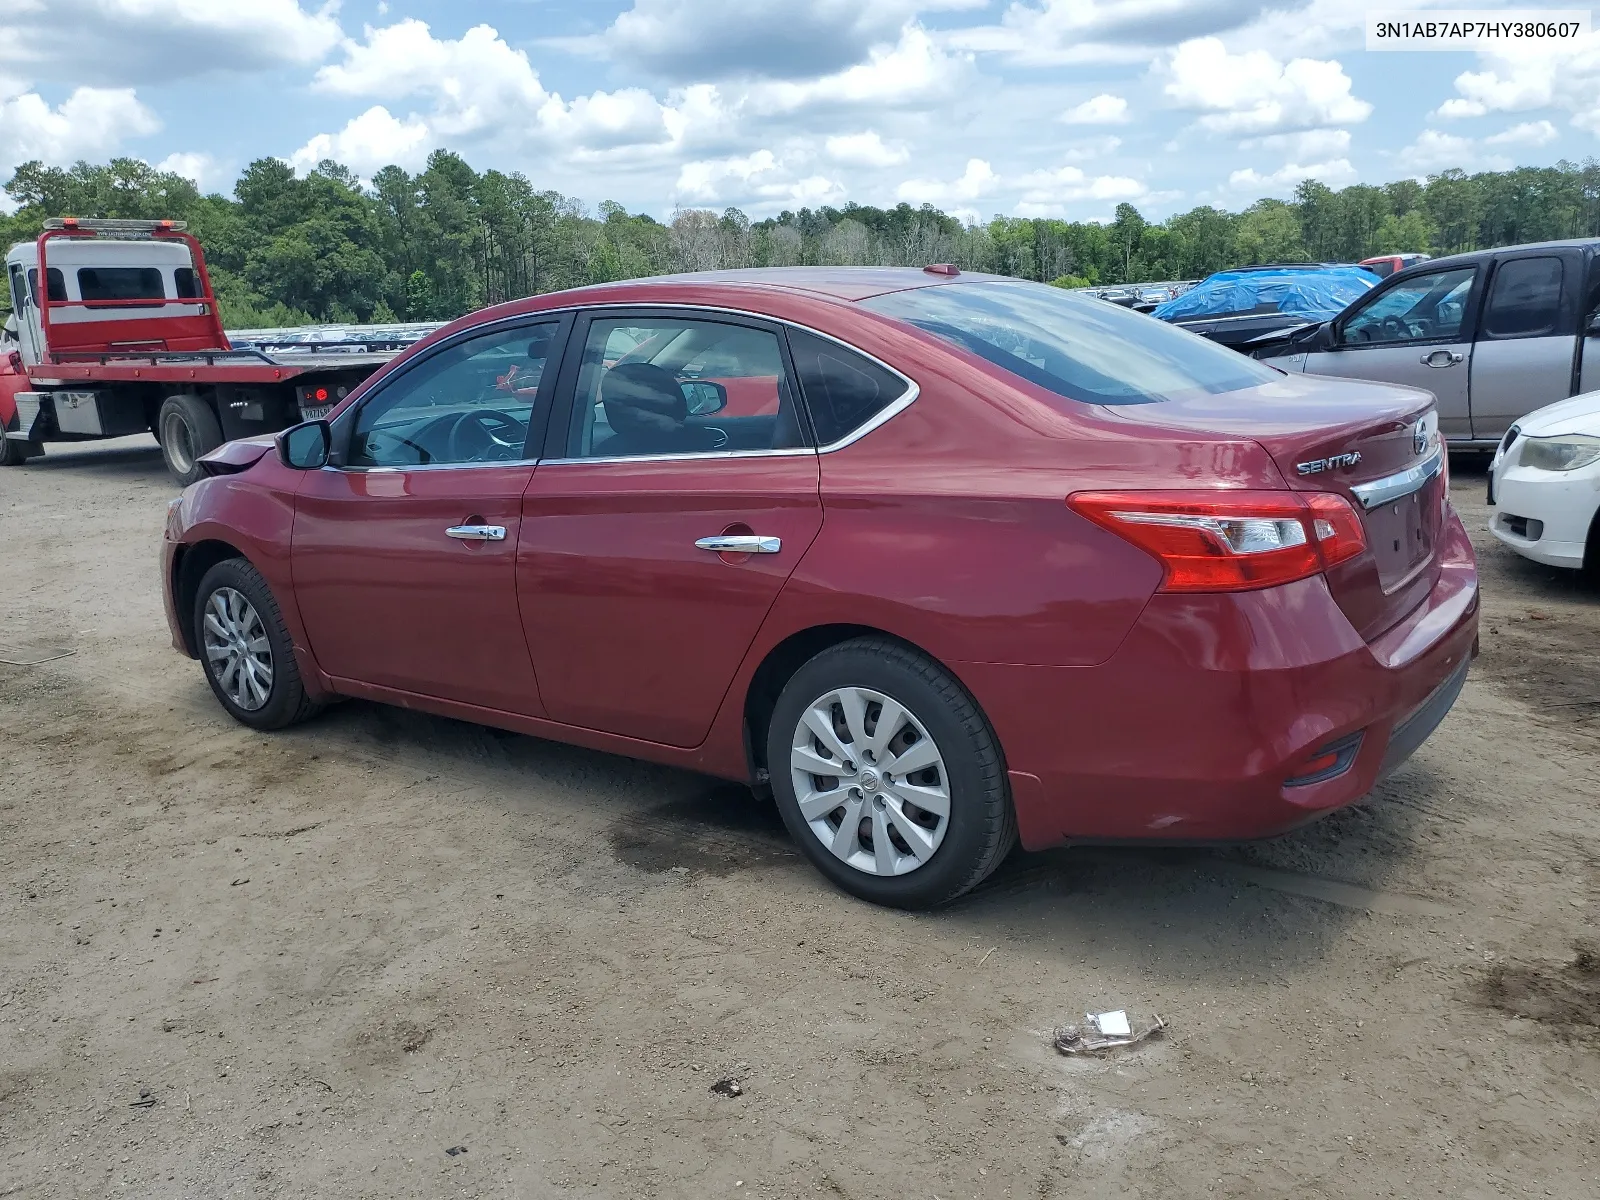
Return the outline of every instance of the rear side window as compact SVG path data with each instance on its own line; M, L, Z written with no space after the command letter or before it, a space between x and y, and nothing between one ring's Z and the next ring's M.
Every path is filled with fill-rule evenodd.
M1563 260L1554 256L1517 259L1502 263L1496 273L1485 308L1484 334L1491 338L1539 337L1556 333L1562 324Z
M1187 395L1225 393L1262 385L1278 377L1278 372L1235 351L1151 317L1044 284L1005 281L925 286L863 300L862 307L909 322L1035 385L1072 400L1105 405L1158 402Z
M85 301L116 302L115 307L155 307L161 305L165 296L161 271L157 268L103 268L78 268L77 277L81 298Z
M48 268L47 277L48 299L52 301L64 301L68 299L63 276L58 268ZM36 268L29 268L28 273L29 293L36 306L39 300L38 273Z
M189 267L178 267L174 273L174 277L176 296L183 299L198 298L202 295L195 271Z
M795 371L821 447L828 447L860 429L910 390L906 380L859 354L829 340L792 328L788 334Z

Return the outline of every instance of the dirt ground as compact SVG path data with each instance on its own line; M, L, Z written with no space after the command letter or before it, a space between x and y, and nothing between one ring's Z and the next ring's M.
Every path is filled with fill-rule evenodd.
M1484 572L1483 654L1454 713L1407 768L1365 803L1281 841L1219 850L1070 850L1012 859L986 887L949 910L923 916L876 910L829 890L794 852L776 816L740 790L677 771L357 702L286 734L257 735L228 720L193 664L169 650L156 579L156 546L170 486L148 438L64 452L0 475L0 644L74 649L73 655L0 675L0 1197L814 1196L863 1197L1592 1197L1600 1191L1600 964L1594 951L1600 884L1600 592L1518 558L1476 531ZM1050 1045L1052 1027L1108 1006L1166 1018L1168 1037L1101 1062L1061 1058ZM1484 526L1482 464L1457 462L1454 498L1474 532Z

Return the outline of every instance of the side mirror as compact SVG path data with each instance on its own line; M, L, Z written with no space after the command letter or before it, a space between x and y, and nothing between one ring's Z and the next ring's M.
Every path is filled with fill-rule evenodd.
M1586 329L1586 336L1595 337L1600 337L1600 311L1590 316Z
M279 435L277 442L280 458L286 466L296 469L309 470L319 469L327 464L331 447L331 430L327 421L317 420L294 426Z
M691 380L680 383L688 405L688 411L691 416L708 416L721 411L727 405L727 391L725 386L714 382L701 380Z

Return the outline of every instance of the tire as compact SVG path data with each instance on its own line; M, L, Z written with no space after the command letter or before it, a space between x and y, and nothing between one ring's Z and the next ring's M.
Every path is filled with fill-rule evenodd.
M6 437L0 431L0 467L17 466L25 462L29 457L33 457L28 451L30 444Z
M193 615L195 644L208 682L219 702L239 722L259 730L280 729L307 719L322 707L306 695L280 609L262 575L243 558L230 558L213 565L201 579Z
M175 481L186 487L205 476L198 464L199 458L222 444L223 436L217 416L205 402L193 395L182 394L168 397L161 406L156 423L156 434L168 471Z
M948 903L976 886L1000 864L1016 843L1016 824L998 739L976 703L953 677L926 656L888 638L853 639L822 651L799 669L782 690L767 735L768 770L779 812L802 852L828 879L860 899L897 908L924 909ZM911 771L895 773L895 763L904 761ZM836 798L840 803L824 811L821 806ZM894 728L881 726L887 711ZM845 715L847 704L860 716ZM877 735L887 728L886 745ZM820 775L829 766L839 774Z

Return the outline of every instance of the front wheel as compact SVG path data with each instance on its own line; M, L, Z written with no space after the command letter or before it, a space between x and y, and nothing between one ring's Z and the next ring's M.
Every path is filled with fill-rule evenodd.
M193 618L196 642L208 681L217 699L235 719L255 729L279 729L310 717L321 707L307 696L301 681L290 638L280 611L263 576L244 559L232 558L215 564L201 579Z
M851 893L870 902L911 909L932 907L951 901L986 879L1016 843L1015 819L997 739L978 706L955 679L929 658L886 638L860 638L826 649L800 668L785 687L774 710L767 740L769 772L780 813L801 850L822 873Z
M188 486L205 476L198 464L198 459L223 443L221 427L217 417L210 407L196 396L181 394L168 397L162 404L156 423L156 433L169 474L182 486Z

